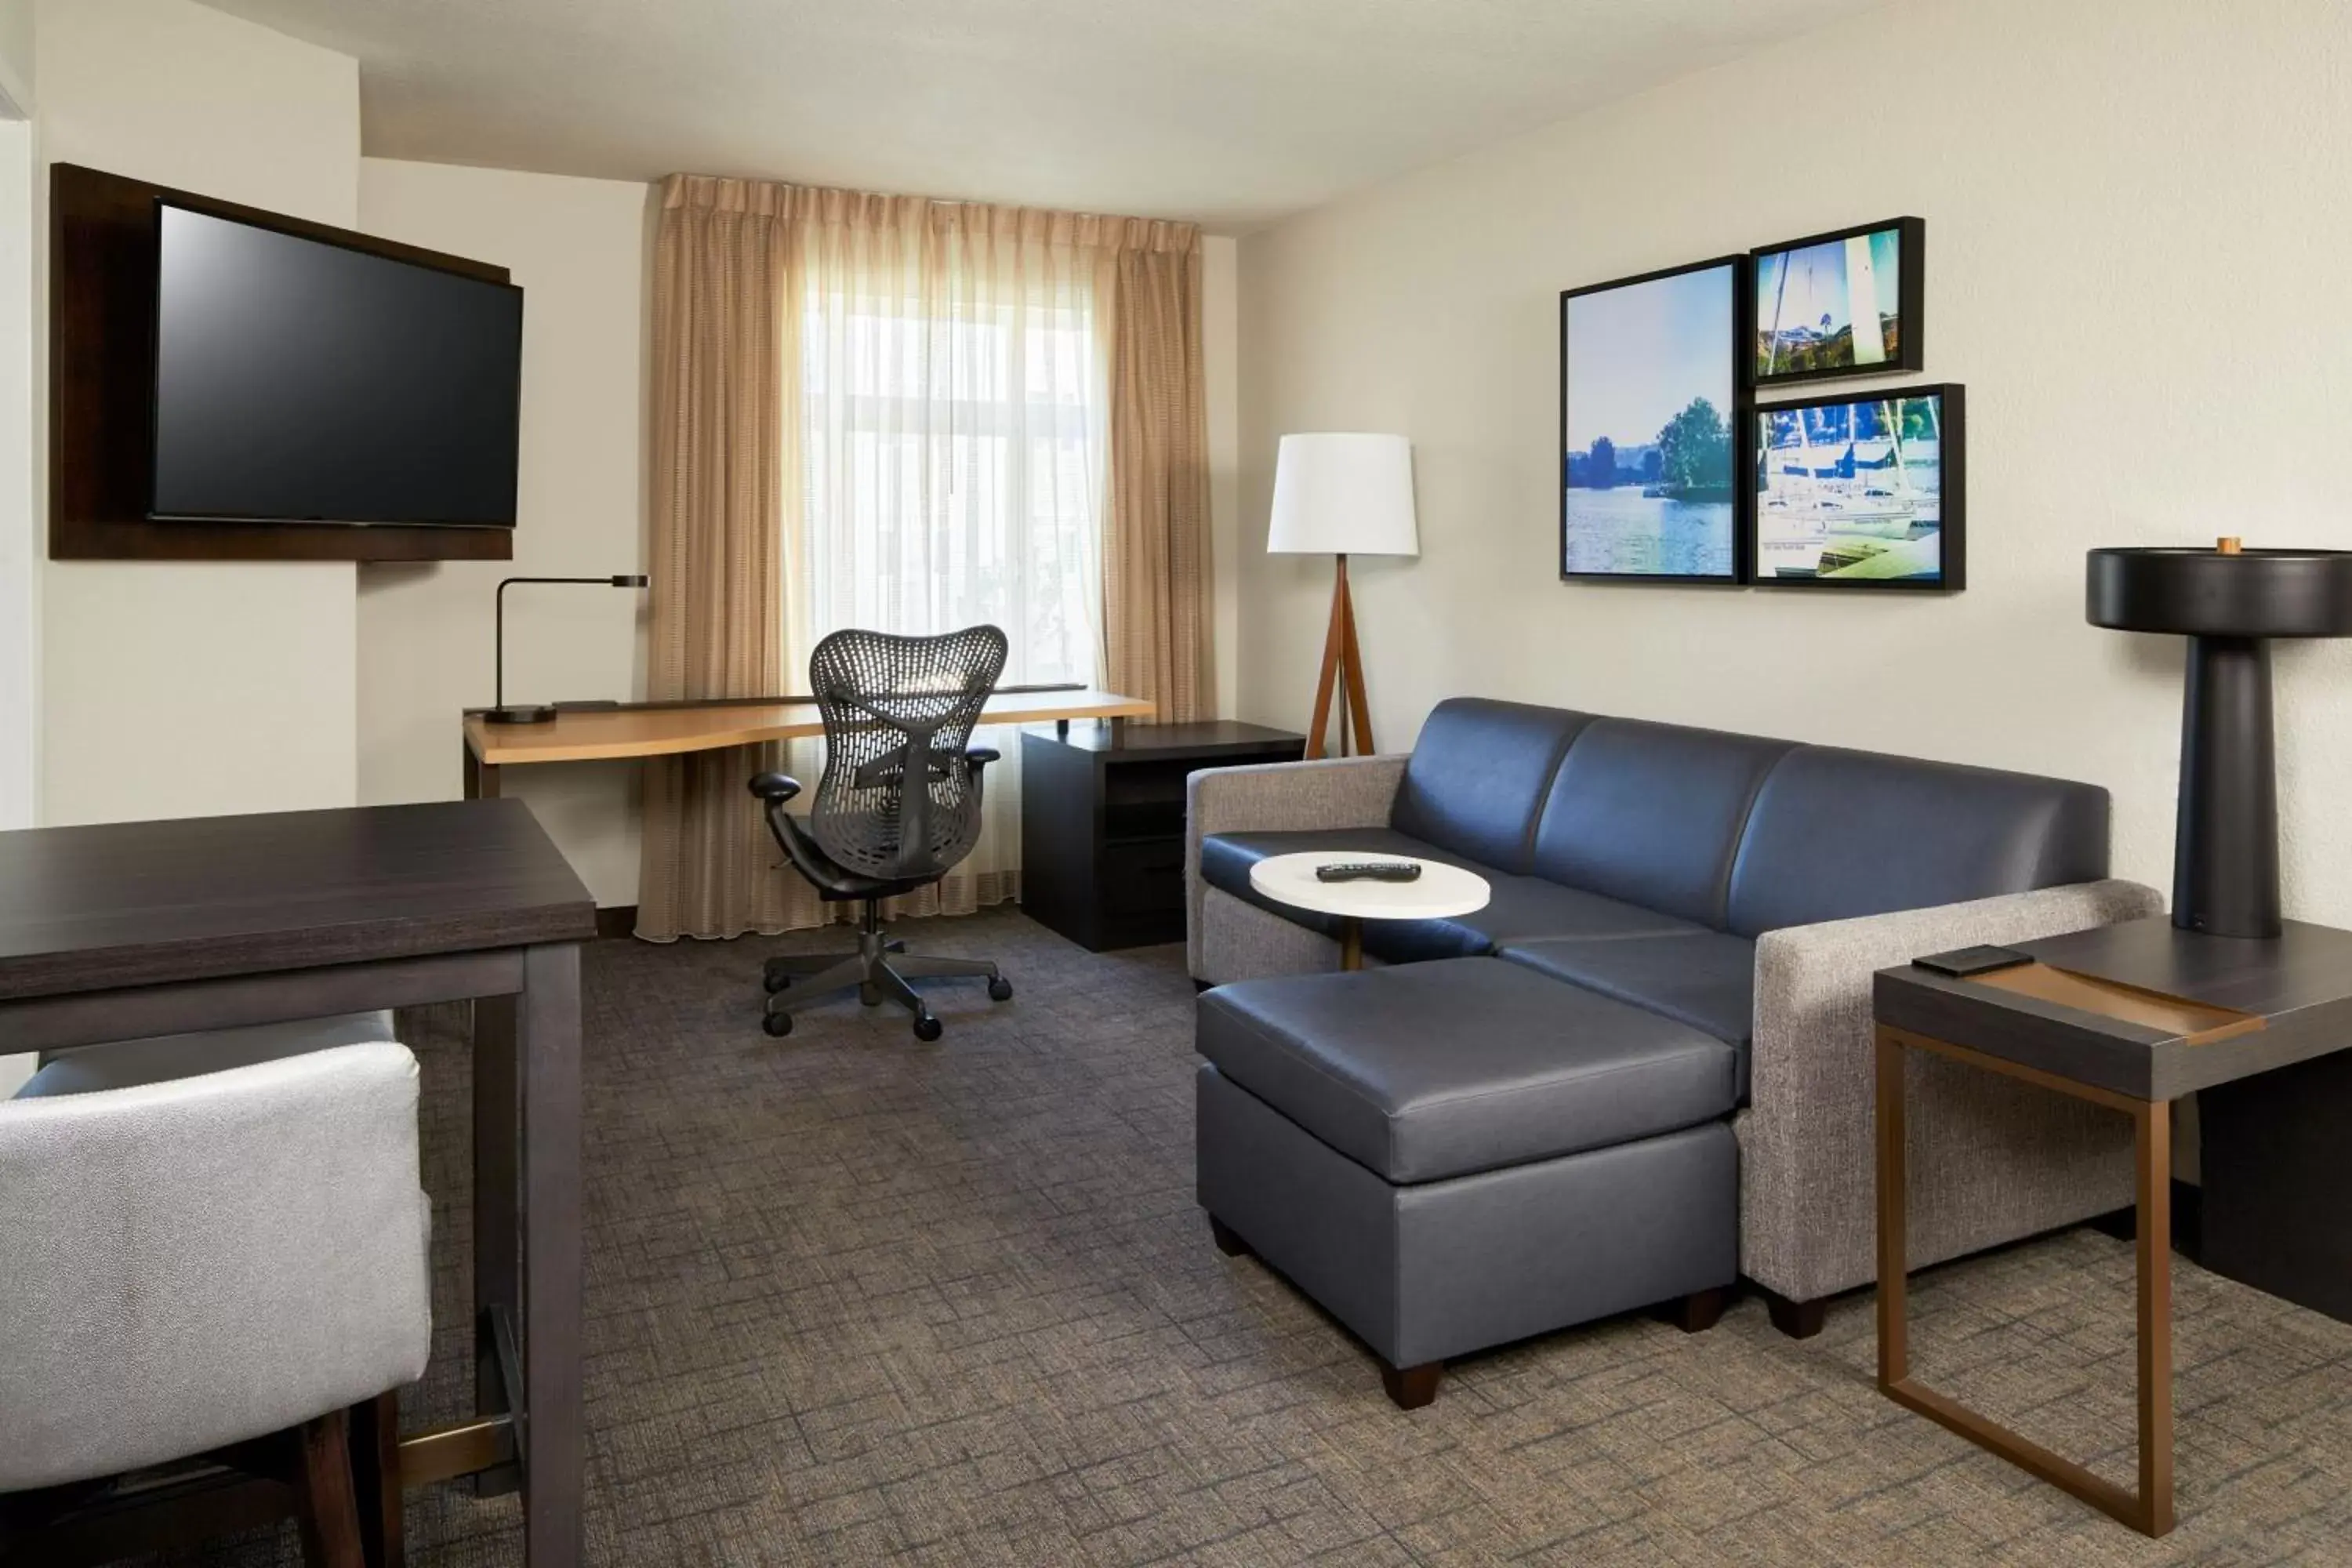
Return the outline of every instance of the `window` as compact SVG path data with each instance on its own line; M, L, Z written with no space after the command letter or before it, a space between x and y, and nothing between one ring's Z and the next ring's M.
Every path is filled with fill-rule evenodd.
M1090 289L1066 255L1057 268L1000 254L989 268L948 265L946 277L911 282L813 269L802 321L803 537L794 552L805 581L787 584L787 604L804 607L808 642L845 626L923 635L984 622L1003 627L1011 647L1006 683L1094 682L1097 659L1098 546L1105 458L1104 377Z

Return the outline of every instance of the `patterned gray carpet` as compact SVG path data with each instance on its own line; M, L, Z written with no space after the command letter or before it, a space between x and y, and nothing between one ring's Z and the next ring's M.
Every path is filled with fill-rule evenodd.
M1435 1406L1406 1415L1386 1403L1366 1352L1258 1264L1220 1257L1192 1199L1191 988L1175 949L1092 956L1008 910L907 927L919 949L997 957L1020 990L999 1006L969 982L935 986L946 1039L919 1046L898 1013L835 999L780 1041L757 1029L759 957L840 944L821 934L719 944L599 943L587 959L590 1554L600 1564L1104 1564L2134 1563L2352 1563L2352 1330L2182 1264L2177 1272L2179 1528L2149 1543L1876 1394L1868 1298L1843 1301L1813 1342L1780 1338L1751 1300L1696 1338L1638 1318L1551 1336L1460 1364ZM2128 1482L2133 1462L2129 1247L2083 1230L1927 1274L1916 1287L1913 1344L1921 1377ZM443 1266L435 1372L406 1403L412 1423L463 1412L466 1065L450 1014L406 1020L425 1068L427 1158ZM441 1490L411 1505L411 1562L432 1568L519 1562L514 1504ZM290 1532L197 1553L203 1562L293 1562Z

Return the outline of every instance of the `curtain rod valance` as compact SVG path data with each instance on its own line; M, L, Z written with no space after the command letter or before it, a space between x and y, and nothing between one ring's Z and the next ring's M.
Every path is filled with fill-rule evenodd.
M1198 224L887 195L729 177L673 174L662 183L665 209L690 208L854 229L929 228L937 232L1092 248L1192 254L1201 247Z

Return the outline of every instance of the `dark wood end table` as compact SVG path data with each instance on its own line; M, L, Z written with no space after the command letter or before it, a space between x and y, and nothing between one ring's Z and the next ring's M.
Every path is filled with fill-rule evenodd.
M2179 931L2162 916L2019 945L2035 963L1959 980L1912 965L1879 972L1874 981L1879 1386L1889 1396L2152 1537L2174 1527L2170 1263L2171 1102L2184 1095L2296 1070L2352 1045L2352 931L2291 921L2278 939L2238 939ZM1907 1341L1905 1069L1911 1050L1924 1050L2129 1115L2135 1124L2138 1470L2137 1490L2126 1489L1919 1383L1910 1373ZM2276 1149L2206 1148L2207 1185L2242 1186L2237 1170L2260 1166L2266 1191L2283 1185ZM2270 1249L2257 1258L2248 1283L2295 1279L2308 1263ZM2349 1130L2338 1100L2309 1100L2290 1115ZM2326 1147L2309 1129L2277 1127L2288 1148ZM2329 1258L2345 1244L2341 1237L2319 1233L2302 1244ZM2318 1169L2288 1174L2284 1184L2303 1185L2332 1179Z

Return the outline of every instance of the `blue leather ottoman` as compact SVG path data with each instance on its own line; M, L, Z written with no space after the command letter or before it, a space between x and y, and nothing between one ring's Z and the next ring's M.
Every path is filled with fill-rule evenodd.
M1227 1253L1253 1251L1360 1336L1381 1359L1391 1396L1408 1409L1433 1399L1446 1359L1643 1306L1676 1301L1685 1328L1711 1326L1738 1273L1738 1150L1727 1121L1739 1098L1740 1051L1705 1029L1561 982L1527 965L1484 956L1241 983L1204 993L1198 1005L1198 1194Z

